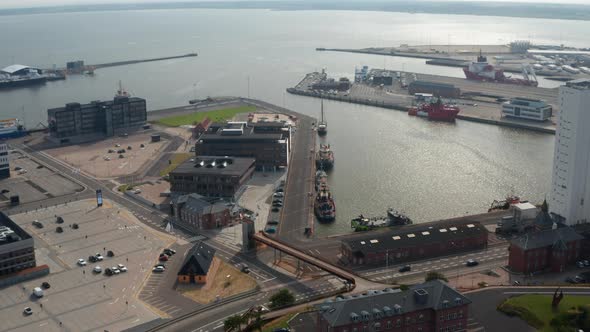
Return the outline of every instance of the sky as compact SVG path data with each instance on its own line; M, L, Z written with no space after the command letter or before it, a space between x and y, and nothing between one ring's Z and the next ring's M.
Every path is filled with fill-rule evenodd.
M131 3L178 2L187 1L185 0L0 0L0 9L13 8L20 8L44 6L78 5L105 3ZM461 1L468 1L487 2L491 1L498 2L517 2L538 3L583 4L590 5L590 0L458 0ZM222 0L203 0L206 1L224 1ZM247 1L245 0L237 0L240 1Z

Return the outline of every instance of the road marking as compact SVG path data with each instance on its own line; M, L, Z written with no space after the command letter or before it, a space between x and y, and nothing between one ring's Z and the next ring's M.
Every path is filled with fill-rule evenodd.
M48 322L43 322L45 323L41 323L39 326L41 327L44 326L48 324Z
M516 295L521 294L553 294L556 292L548 291L550 292L544 291L546 292L530 291L511 291L509 292L503 292L503 294L507 294L508 295L512 294ZM563 293L567 295L590 295L590 291L582 292L584 291L564 291Z

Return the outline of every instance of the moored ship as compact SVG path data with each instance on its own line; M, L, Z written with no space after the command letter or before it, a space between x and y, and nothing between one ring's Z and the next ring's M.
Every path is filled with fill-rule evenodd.
M11 88L31 85L35 85L42 84L46 83L48 79L47 75L43 74L42 70L21 65L11 65L0 70L0 88Z
M24 128L21 124L19 120L15 118L10 119L0 120L0 138L11 138L20 137L26 134L26 132Z
M413 223L410 218L395 210L390 207L387 211L387 217L367 217L361 214L358 217L351 220L351 226L356 232L367 231L372 230L377 228L397 226L408 225Z
M529 65L523 65L523 73L524 78L514 78L505 76L504 71L495 67L487 62L487 57L483 56L480 51L480 55L477 57L477 61L470 63L468 67L464 67L463 71L467 79L481 81L523 85L536 87L538 84L533 68Z
M319 222L330 222L335 220L336 213L336 209L334 200L332 195L328 188L327 184L320 186L314 204L314 212Z
M318 135L323 136L325 136L327 133L327 123L324 118L324 114L323 99L321 101L321 118L319 123L318 124L317 129Z
M316 190L320 190L321 187L327 185L327 174L326 172L322 170L318 170L316 173L315 181L315 188Z
M451 122L455 120L460 111L458 107L454 105L444 104L439 96L435 101L431 100L430 102L422 104L416 107L413 107L408 110L408 114L412 116L419 116L428 118L429 120L442 121L446 121Z
M334 164L334 154L329 144L320 144L320 146L319 150L316 155L316 167L320 170L328 170L333 168Z

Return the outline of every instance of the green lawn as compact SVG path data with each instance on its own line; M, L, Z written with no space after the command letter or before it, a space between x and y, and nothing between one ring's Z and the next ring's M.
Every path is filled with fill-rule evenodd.
M190 125L196 122L201 122L204 118L208 117L214 122L219 122L227 120L233 118L237 114L242 113L253 112L257 109L253 106L244 106L240 107L223 109L205 112L197 112L189 114L169 117L163 118L155 121L156 123L167 126L173 127L177 127L183 125Z
M549 332L555 331L550 326L550 322L558 313L562 313L567 311L573 307L586 305L590 304L590 296L578 296L566 295L560 303L558 308L558 312L553 311L551 305L552 295L542 295L530 294L515 297L508 299L497 308L503 312L519 316L528 322L532 326L540 331Z
M289 327L287 323L292 317L296 315L296 313L291 313L293 314L288 314L286 315L273 320L263 326L262 331L263 332L271 332L275 329L282 328L287 328Z
M190 158L190 157L194 155L190 153L175 153L170 161L171 162L165 169L160 172L160 176L165 176L176 168L181 164Z

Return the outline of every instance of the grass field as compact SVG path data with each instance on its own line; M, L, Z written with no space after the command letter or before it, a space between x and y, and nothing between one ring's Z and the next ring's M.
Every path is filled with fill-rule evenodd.
M200 122L207 117L214 122L219 122L227 120L233 118L237 114L251 112L253 112L257 109L253 106L244 106L240 107L230 108L224 109L205 112L195 112L190 114L168 117L157 120L156 123L167 126L173 127L177 127L183 125L190 125L196 122Z
M172 158L170 163L166 168L161 171L160 172L160 176L164 176L171 172L172 171L181 164L187 160L192 156L194 156L190 153L175 153Z
M210 303L217 299L216 297L224 298L244 292L255 288L257 285L255 280L247 274L242 272L230 265L222 261L219 261L220 265L213 279L206 281L210 284L208 289L203 289L199 286L195 286L191 289L182 289L180 290L183 295L188 297L197 302L204 304ZM229 279L225 276L231 275Z
M565 312L573 307L586 305L590 304L590 296L578 296L566 295L560 303L557 312L553 311L551 306L552 296L546 295L529 294L511 298L502 303L498 308L502 312L519 316L532 326L543 332L550 332L554 331L549 322L559 313Z
M291 313L273 320L264 325L262 329L262 332L271 332L275 330L275 329L284 328L288 328L288 321L296 315L298 313Z

